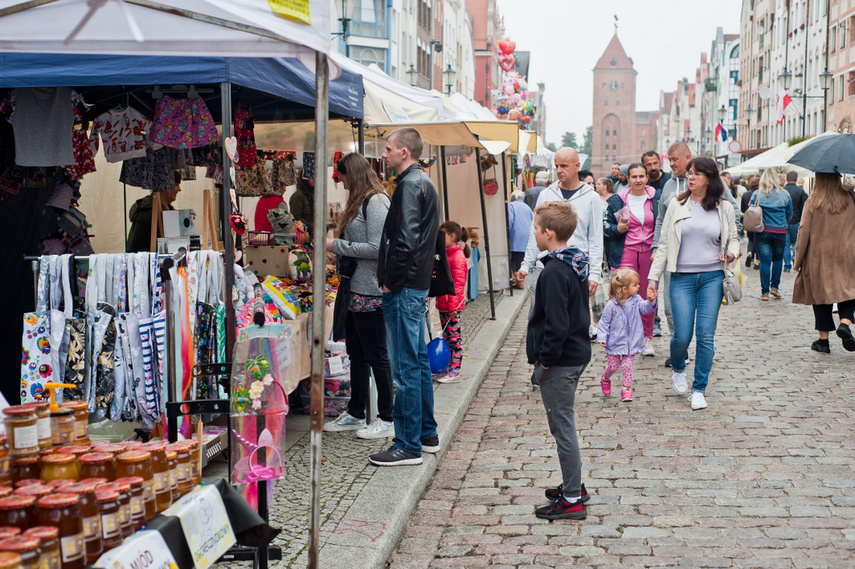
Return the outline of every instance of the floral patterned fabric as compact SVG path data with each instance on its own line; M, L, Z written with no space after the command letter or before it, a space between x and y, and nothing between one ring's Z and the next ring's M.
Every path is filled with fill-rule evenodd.
M256 144L254 136L254 123L251 113L243 109L237 109L234 114L234 132L238 142L237 157L235 164L238 169L245 168L252 168L257 164L256 149Z
M120 178L121 182L144 189L158 191L172 190L175 186L172 158L168 148L162 147L156 150L148 149L144 157L125 160Z
M50 320L47 313L24 313L24 327L22 339L21 386L21 403L44 400L48 395L43 386L50 378L53 372L53 367L50 342Z
M182 99L176 99L164 94L156 103L154 118L149 138L151 142L174 148L184 149L200 147L217 141L219 137L216 130L214 120L202 97Z
M352 312L373 312L378 310L382 310L382 297L360 295L355 293L351 293L350 296L348 310Z
M73 180L79 180L86 174L96 171L93 148L89 141L88 133L81 129L72 129L72 147L75 159L75 163L64 167L67 177Z

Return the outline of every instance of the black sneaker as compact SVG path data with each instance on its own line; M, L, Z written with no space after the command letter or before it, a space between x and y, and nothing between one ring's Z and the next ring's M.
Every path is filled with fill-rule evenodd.
M671 364L670 357L665 360L664 365L666 367L672 367Z
M581 499L569 503L563 496L561 496L551 501L549 505L537 509L535 513L538 518L550 520L563 519L575 519L579 520L587 518L587 511Z
M434 436L426 438L421 439L422 449L423 452L433 454L439 452L440 448L438 436L434 434Z
M560 487L547 489L545 492L545 497L550 500L553 500L557 498L562 495L562 487L558 486ZM581 501L586 504L591 498L585 487L584 482L581 486Z
M813 342L811 346L811 350L823 353L830 353L830 345L828 340L821 340L821 339Z
M369 456L369 461L376 466L392 466L415 465L422 464L423 460L420 454L411 453L399 448L393 446L389 450Z
M836 333L842 340L842 344L845 349L850 352L855 351L855 337L852 333L849 326L845 323L841 323L837 329Z

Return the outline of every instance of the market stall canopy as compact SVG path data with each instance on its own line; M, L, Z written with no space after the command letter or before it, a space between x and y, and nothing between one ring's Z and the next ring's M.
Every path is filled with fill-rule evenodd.
M276 13L267 0L40 0L26 2L16 0L0 0L0 50L31 53L87 53L222 56L269 57L312 57L314 51L330 53L331 2L307 1L305 8L279 8L291 17Z
M432 123L419 123L393 124L371 125L378 137L386 139L393 131L406 127L415 128L421 135L425 143L438 146L459 146L480 147L488 150L468 128L461 122L436 122Z
M220 99L220 83L227 82L234 84L233 104L250 109L256 121L281 121L314 119L315 74L294 58L255 58L138 56L108 55L0 53L0 87L5 88L70 86L79 89L87 103L95 105L92 112L99 113L116 105L126 93L145 106L154 107L152 86L193 85L205 100L216 121L220 121L220 105L211 103ZM343 69L338 78L330 82L329 101L331 114L340 117L363 118L362 76Z

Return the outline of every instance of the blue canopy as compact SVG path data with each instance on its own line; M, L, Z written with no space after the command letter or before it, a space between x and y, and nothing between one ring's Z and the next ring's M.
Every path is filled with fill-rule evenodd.
M68 86L78 88L88 103L96 105L96 112L103 106L114 106L124 94L133 94L136 102L153 108L154 102L146 89L156 85L164 88L176 84L213 87L213 95L202 94L216 120L220 121L220 107L210 102L220 98L219 83L230 82L234 85L233 104L251 108L256 121L303 120L314 118L315 74L296 59L143 56L105 55L0 53L0 88ZM350 118L363 118L363 84L361 75L342 69L340 76L329 84L329 105L331 115Z

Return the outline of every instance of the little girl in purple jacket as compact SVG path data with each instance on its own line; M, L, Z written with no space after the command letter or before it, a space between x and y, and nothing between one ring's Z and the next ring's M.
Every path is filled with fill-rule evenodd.
M624 387L621 391L621 399L625 402L632 401L632 376L634 355L645 350L645 343L641 315L656 312L656 296L652 291L648 291L648 300L644 300L638 293L640 286L640 276L635 270L625 268L614 271L610 284L610 298L607 302L598 325L597 338L599 342L605 349L608 358L606 367L601 378L602 393L607 396L611 394L611 377L620 365L622 369Z

